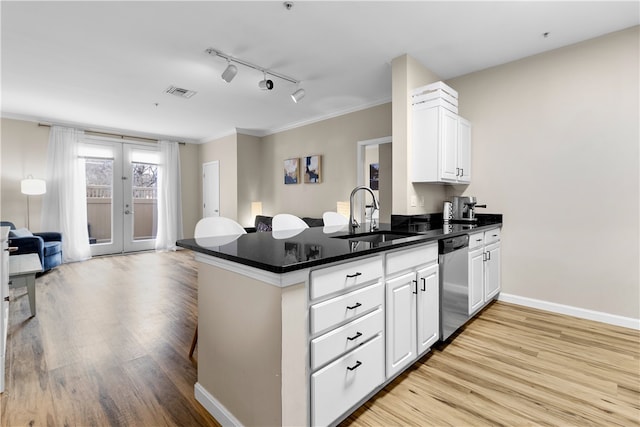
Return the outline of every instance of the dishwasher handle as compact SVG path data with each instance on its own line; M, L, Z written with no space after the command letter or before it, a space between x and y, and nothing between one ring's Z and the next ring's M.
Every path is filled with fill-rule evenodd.
M439 248L439 254L446 254L455 251L463 249L468 247L469 237L468 235L464 235L460 236L452 237L439 240L438 244Z

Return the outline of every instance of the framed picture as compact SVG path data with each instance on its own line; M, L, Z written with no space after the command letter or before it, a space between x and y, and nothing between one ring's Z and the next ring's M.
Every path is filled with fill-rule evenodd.
M284 184L295 184L299 183L299 158L294 158L285 160L284 161Z
M304 183L321 183L321 155L311 155L303 158L303 164L305 169L304 174Z
M379 188L379 163L374 163L370 164L370 170L369 179L370 183L369 187L373 190L378 190Z

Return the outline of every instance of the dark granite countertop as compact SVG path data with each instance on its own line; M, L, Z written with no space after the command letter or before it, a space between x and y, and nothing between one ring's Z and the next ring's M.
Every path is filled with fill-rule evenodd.
M291 232L257 232L245 234L235 238L178 239L177 245L193 251L271 272L281 274L316 266L382 252L389 250L437 240L491 228L502 224L502 215L494 215L490 214L478 215L478 222L473 224L443 224L441 214L427 215L404 216L392 215L392 224L381 224L379 229L408 234L404 237L387 242L376 243L352 240L348 238L335 238L349 235L347 228L338 230L334 227L314 227L306 229L295 235ZM363 233L367 230L357 230L356 233Z

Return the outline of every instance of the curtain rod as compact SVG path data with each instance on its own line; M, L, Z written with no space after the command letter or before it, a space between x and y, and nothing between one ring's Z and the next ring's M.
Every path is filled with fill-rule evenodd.
M84 130L85 134L97 136L107 136L116 137L122 139L128 138L129 139L134 139L150 141L155 142L159 142L158 139L136 136L120 134L105 132L98 131ZM42 123L38 123L38 127L52 127L52 124ZM178 143L181 145L185 145L187 143L179 141Z

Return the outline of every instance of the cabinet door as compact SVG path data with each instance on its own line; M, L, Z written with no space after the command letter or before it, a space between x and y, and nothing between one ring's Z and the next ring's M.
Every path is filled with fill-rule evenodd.
M458 115L439 106L440 114L439 120L440 136L440 153L441 179L447 181L457 181L458 177L457 155L458 125Z
M486 246L485 250L486 254L485 269L485 293L484 300L487 302L500 292L501 286L501 275L500 271L501 267L500 265L501 261L500 243L499 242Z
M472 314L482 307L484 300L484 246L479 247L479 248L469 252L469 264L468 268L469 274L469 301L468 314Z
M458 178L458 182L471 183L471 126L470 122L458 116L458 134L457 157L457 166L460 170Z
M439 181L439 170L438 166L439 156L439 108L435 107L427 108L423 108L420 106L414 106L412 118L412 152L411 156L412 162L412 181L417 182L428 182Z
M417 306L417 353L420 355L429 349L439 338L439 266L437 264L424 268L417 272L418 283Z
M412 272L387 281L386 286L386 318L387 322L386 339L386 374L388 378L401 370L416 359L416 291L417 287L416 274Z

